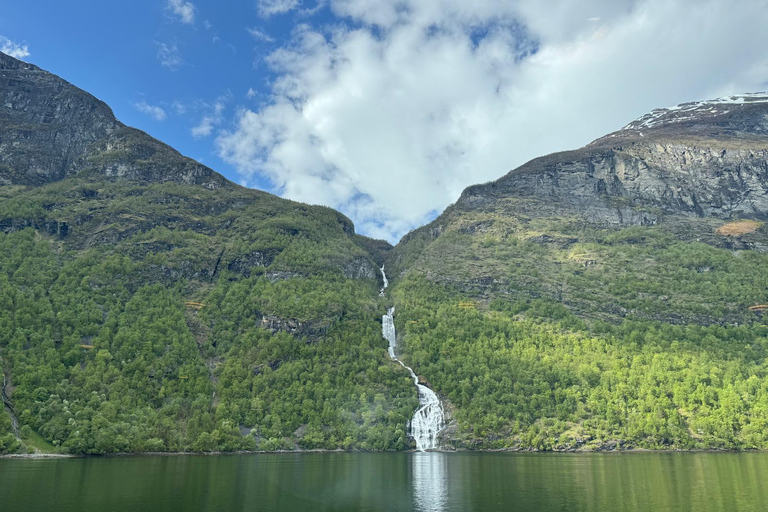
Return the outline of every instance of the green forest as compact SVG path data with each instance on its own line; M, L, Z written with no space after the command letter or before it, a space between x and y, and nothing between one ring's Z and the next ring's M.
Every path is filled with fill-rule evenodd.
M763 313L748 308L768 302L768 255L759 251L728 249L716 231L723 221L679 219L662 226L605 229L567 218L520 218L509 212L455 212L437 238L418 230L392 252L386 244L356 236L349 221L332 210L291 203L259 192L202 190L173 184L94 183L76 179L7 195L3 215L19 225L0 236L0 354L21 437L16 439L8 412L0 413L0 452L48 451L77 454L104 454L124 452L278 450L400 450L413 448L406 426L419 402L406 371L388 358L381 334L381 314L394 303L402 357L443 399L451 420L441 442L459 449L600 450L605 449L768 449L767 335ZM386 298L379 297L376 267L385 259L392 283ZM54 222L73 226L65 238L45 227Z
M388 358L380 324L381 313L394 302L402 357L444 400L451 422L441 442L459 449L596 450L608 449L768 449L767 336L763 313L748 308L768 301L768 255L752 250L732 251L704 237L723 223L701 222L695 242L664 226L605 230L561 219L522 221L510 215L476 219L458 215L436 239L413 238L388 255L386 246L352 235L331 209L308 215L304 206L285 206L269 196L244 207L246 219L227 209L199 217L200 201L215 201L219 192L194 192L174 184L145 189L142 200L158 205L150 218L156 226L132 229L107 244L92 244L75 233L66 240L30 226L0 236L0 353L21 435L17 440L6 410L0 416L0 452L42 451L78 454L133 452L339 449L344 450L401 450L413 447L406 426L419 402L407 372ZM126 185L104 203L98 197L64 203L58 219L91 213L90 225L127 227L144 221L124 217L134 187ZM346 277L345 260L373 264L371 253L393 267L388 297L379 298L377 279ZM56 183L53 190L35 189L17 202L19 211L44 207L53 193L83 197ZM480 222L493 226L479 233L465 228Z
M370 254L382 255L390 246L356 235L350 221L331 209L290 202L265 193L234 187L218 191L183 185L99 181L80 177L31 189L0 187L0 209L7 231L0 235L0 359L20 428L21 442L14 437L7 411L0 413L0 452L51 451L78 454L103 454L123 452L330 449L397 450L409 447L405 426L418 402L407 372L388 358L379 322L387 300L379 298L378 267ZM70 226L64 236L60 226Z
M728 250L713 232L723 221L678 219L665 226L604 229L561 219L522 220L514 215L455 213L442 220L444 229L436 239L425 229L397 248L393 261L400 264L402 276L395 284L396 323L402 338L403 358L447 400L455 423L446 441L458 448L559 450L646 449L768 449L768 328L761 308L750 308L768 302L768 254L752 250ZM466 228L481 225L482 231Z
M30 229L0 237L0 252L6 256L0 264L0 343L4 365L12 379L14 407L21 423L60 450L78 454L155 451L270 450L302 448L392 450L408 447L404 426L418 401L406 372L388 360L377 319L380 307L376 282L355 281L331 274L269 282L263 275L235 281L224 277L191 302L184 281L172 286L136 284L146 263L137 263L122 255L105 256L95 249L67 261L52 250L50 241ZM271 332L261 324L265 314L294 318L317 325L323 336L296 336L283 331ZM12 437L8 415L2 415L2 450L6 452L24 449Z

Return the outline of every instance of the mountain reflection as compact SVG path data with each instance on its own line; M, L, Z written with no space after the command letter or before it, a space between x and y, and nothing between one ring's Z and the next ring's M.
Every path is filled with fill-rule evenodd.
M446 454L437 452L417 452L412 455L412 480L415 508L421 512L436 512L445 510L447 501L448 489L447 478L447 459Z

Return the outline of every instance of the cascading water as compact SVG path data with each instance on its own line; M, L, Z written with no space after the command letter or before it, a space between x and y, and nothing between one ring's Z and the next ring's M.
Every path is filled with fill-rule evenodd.
M410 424L410 430L409 434L416 442L418 451L423 451L437 448L438 435L444 427L444 416L441 403L434 391L420 383L414 371L396 357L396 333L394 323L394 316L395 308L391 307L382 318L382 335L388 342L388 352L391 358L396 361L407 370L413 379L418 391L419 407L415 412ZM380 291L383 297L388 282L383 265L381 269L384 286Z
M388 280L384 271L384 266L382 266L380 270L382 274L383 280L383 286L380 291L380 297L384 297L385 295L385 290L388 286Z

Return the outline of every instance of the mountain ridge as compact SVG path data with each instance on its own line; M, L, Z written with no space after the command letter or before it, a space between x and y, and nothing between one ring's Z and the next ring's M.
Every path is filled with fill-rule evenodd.
M119 124L105 104L38 68L8 59L0 78L0 272L0 357L4 389L19 423L0 410L0 453L34 449L43 438L45 450L87 454L122 452L313 449L403 450L414 447L406 426L419 402L409 374L387 357L380 316L394 304L398 355L440 398L449 421L439 443L452 449L558 450L679 449L768 449L768 333L762 317L768 286L766 102L730 99L720 111L704 102L662 111L579 149L538 158L490 183L472 186L434 221L407 234L396 247L355 234L353 222L333 209L302 204L238 186L144 134ZM385 265L392 283L381 297L380 266Z
M454 448L561 451L647 449L765 449L764 419L768 413L768 335L764 317L768 300L768 105L759 94L717 102L694 102L680 108L660 109L582 148L536 158L490 183L471 186L434 221L407 234L386 259L399 318L395 318L405 359L439 394L454 417L442 439Z
M723 103L728 109L714 113L707 110L702 118L693 115L696 109L663 109L653 114L657 124L644 130L631 123L621 130L600 138L580 149L548 155L532 160L495 181L470 187L463 192L457 203L469 205L482 199L483 193L493 194L494 190L521 195L555 196L560 200L578 203L580 197L594 198L605 207L609 206L598 196L622 198L635 206L656 207L678 213L683 212L727 218L735 215L765 219L768 214L768 173L764 162L768 159L768 95L759 94L753 102ZM613 218L605 217L604 221L625 224L656 222L652 215L634 215L628 208L618 208ZM665 120L667 116L674 116L684 111L688 118ZM694 102L686 105L707 106L710 102Z
M39 185L56 181L82 173L91 173L116 179L125 178L154 182L167 181L199 184L211 188L235 185L218 173L182 155L169 146L134 128L128 127L116 119L112 110L106 103L55 75L0 52L0 105L4 106L0 113L0 129L5 135L0 141L0 158L3 162L0 172L0 183L12 185Z

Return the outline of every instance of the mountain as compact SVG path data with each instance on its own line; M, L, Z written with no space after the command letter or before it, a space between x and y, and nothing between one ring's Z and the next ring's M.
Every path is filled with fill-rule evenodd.
M0 412L0 453L37 450L89 454L123 452L330 449L399 450L414 447L406 428L420 402L408 371L388 356L380 316L394 304L397 354L440 398L449 418L440 440L445 448L532 450L714 449L768 449L768 332L764 317L768 296L768 94L743 95L657 110L582 148L535 159L492 183L473 186L433 222L408 234L396 247L355 234L353 222L332 209L298 203L239 186L140 131L122 125L103 102L44 70L0 53L0 359L3 408ZM392 283L380 297L379 267L383 264Z
M190 159L182 157L174 150L138 130L126 126L116 120L111 109L104 103L56 76L31 65L0 53L0 101L4 107L0 111L0 185L42 185L75 176L92 176L117 177L150 183L172 182L201 185L210 189L232 186L222 176Z
M103 102L46 71L0 53L0 363L2 367L4 410L0 410L0 451L33 450L96 453L158 451L322 448L401 449L407 446L406 423L418 401L408 373L389 364L379 325L384 299L379 298L379 265L390 245L356 235L351 220L332 209L293 202L260 191L243 188L140 131L122 125Z
M768 386L766 379L766 327L762 305L768 300L768 94L750 94L659 109L582 148L535 159L493 182L470 187L437 220L407 235L387 257L405 360L448 402L454 421L445 441L453 446L520 449L704 448L735 449L767 448Z
M496 197L512 196L537 198L555 202L562 213L578 210L592 223L631 225L653 225L665 214L691 214L702 217L765 219L768 211L768 184L766 180L766 164L768 132L768 94L755 94L681 105L670 109L659 109L631 123L621 130L597 140L580 150L556 154L534 160L493 183L468 188L458 202L469 205Z

